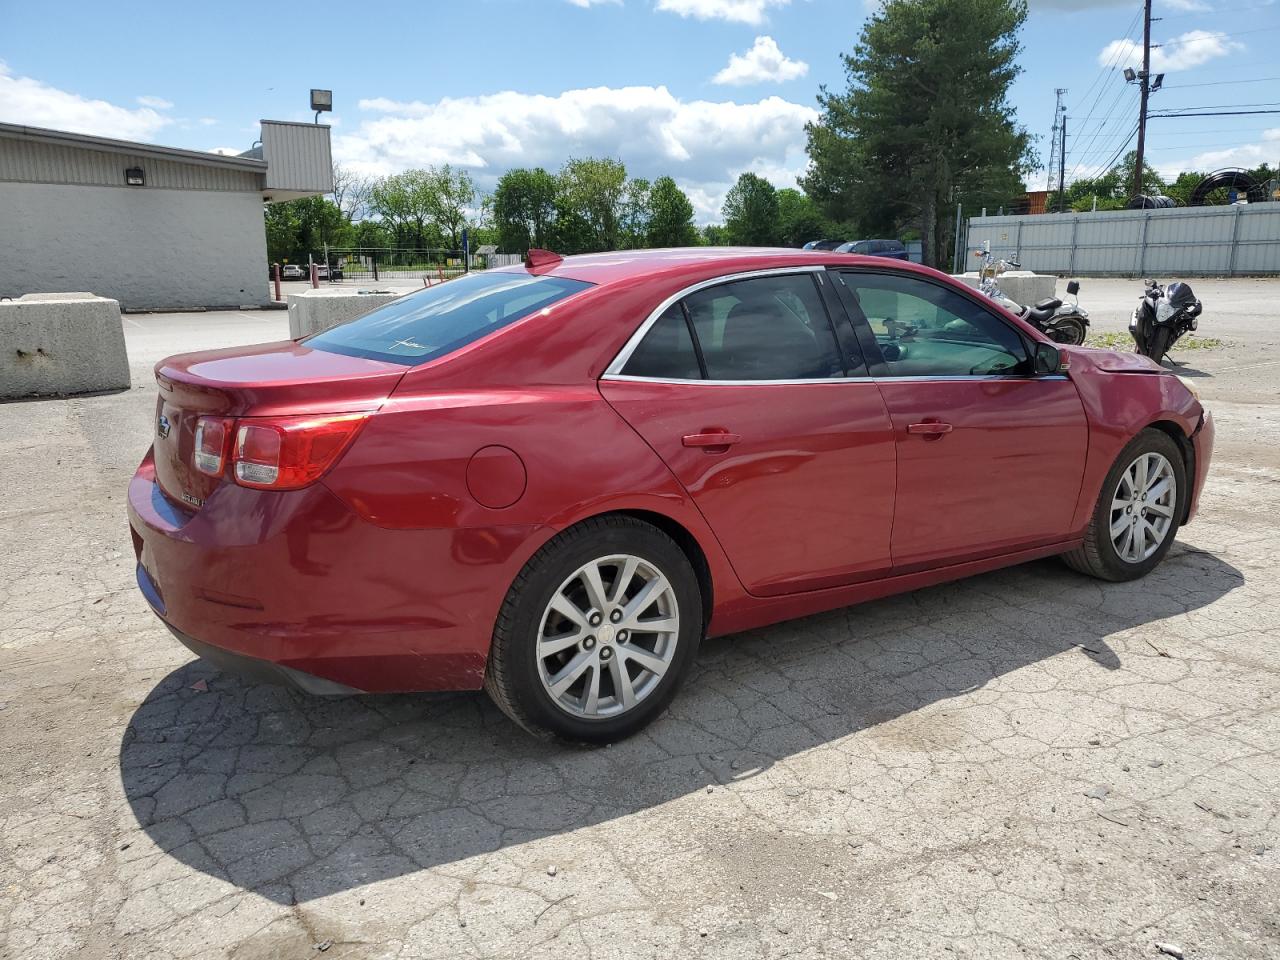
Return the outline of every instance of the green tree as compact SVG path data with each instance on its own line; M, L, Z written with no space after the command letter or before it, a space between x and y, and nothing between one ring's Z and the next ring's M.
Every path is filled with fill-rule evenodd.
M1114 176L1118 183L1118 199L1130 200L1133 196L1133 186L1135 182L1135 172L1137 157L1136 150L1128 152L1111 170L1110 174ZM1165 190L1165 183L1156 170L1144 159L1142 185L1141 193L1145 195L1162 195Z
M795 188L784 188L777 191L780 243L790 247L801 247L807 242L828 237L833 233L830 223L813 200Z
M652 213L651 206L651 184L647 179L639 178L628 181L626 187L619 222L619 247L623 249L638 249L646 246Z
M268 257L270 262L306 263L309 254L322 261L326 245L330 248L348 246L352 241L352 227L336 204L320 195L289 201L267 204L265 210L265 223Z
M676 247L697 245L699 241L698 231L693 222L694 210L691 202L671 177L663 176L655 180L649 197L650 207L647 242L649 247Z
M1182 205L1189 205L1192 193L1207 174L1193 171L1183 171L1171 182L1166 184L1165 189L1166 195L1172 197Z
M568 160L558 175L557 216L565 221L557 230L558 235L572 242L565 252L592 252L618 249L620 245L620 223L626 191L626 170L622 162L609 158L582 158Z
M725 221L725 228L729 242L734 245L749 246L772 246L780 243L779 203L776 190L768 181L753 173L742 173L726 196L722 211Z
M530 169L514 169L507 172L498 180L493 197L493 215L499 244L505 252L524 254L530 247L546 248L552 244L552 231L555 222L557 187L556 178L542 167Z
M385 248L393 246L393 236L384 222L377 219L365 219L352 225L352 246L364 248Z
M424 248L426 244L426 226L431 216L426 170L414 169L385 177L372 184L369 193L369 208L387 224L394 238L394 246Z
M1030 137L1017 121L1007 93L1018 74L1019 32L1028 16L1025 0L887 0L865 23L852 53L843 57L849 87L841 94L822 88L819 98L821 118L807 127L810 167L800 183L831 219L855 223L862 233L891 235L908 223L919 225L925 264L936 265L946 260L951 227L946 216L958 200L972 206L1007 204L1022 191L1021 178L1035 166Z
M431 168L425 172L421 187L424 192L423 204L432 222L443 237L448 240L449 249L458 250L461 246L461 229L467 224L467 216L475 201L475 186L468 172L446 164L439 168Z
M730 243L726 229L723 225L713 224L708 224L701 229L699 237L699 244L705 246L724 246Z

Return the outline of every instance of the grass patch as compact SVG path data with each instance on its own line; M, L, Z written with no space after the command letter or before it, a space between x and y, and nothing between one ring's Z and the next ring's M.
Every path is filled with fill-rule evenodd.
M1191 350L1211 350L1221 348L1225 344L1220 338L1199 337L1194 334L1189 334L1175 343L1172 351Z
M1102 348L1115 350L1132 349L1133 345L1132 337L1128 333L1107 332L1092 335L1086 338L1084 345L1088 347Z
M1108 349L1126 352L1132 351L1134 345L1130 333L1107 332L1089 336L1085 342L1084 346ZM1177 353L1186 350L1212 350L1224 347L1222 339L1197 336L1193 333L1183 337L1174 344L1171 352Z

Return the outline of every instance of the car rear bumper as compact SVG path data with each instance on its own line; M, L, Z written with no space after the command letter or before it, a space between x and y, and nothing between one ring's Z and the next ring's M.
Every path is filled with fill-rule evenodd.
M195 654L224 672L236 675L251 682L262 682L290 686L310 694L322 696L346 696L365 692L360 690L267 660L252 657L196 640L166 622L168 628L175 638ZM139 579L147 576L144 570L139 566Z
M160 490L150 452L129 485L128 512L138 566L138 586L152 609L185 646L221 666L320 693L391 692L478 689L482 684L493 624L505 592L525 558L520 548L537 528L390 530L366 522L322 484L291 492L255 491L226 482L214 490L197 513L177 506Z

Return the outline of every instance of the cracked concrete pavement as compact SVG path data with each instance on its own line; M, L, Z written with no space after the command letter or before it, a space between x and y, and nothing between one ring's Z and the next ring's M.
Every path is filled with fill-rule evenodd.
M0 405L0 958L185 958L636 957L1089 958L1160 957L1156 943L1177 944L1188 958L1266 958L1280 956L1280 453L1279 281L1199 281L1204 334L1228 340L1220 350L1178 352L1217 416L1219 447L1201 511L1160 569L1138 584L1101 585L1048 561L707 643L683 693L648 733L609 749L586 751L533 741L477 694L319 699L231 678L190 657L151 615L135 588L123 496L150 434L154 397L149 365L171 351L284 336L283 313L132 315L126 320L135 389L119 395ZM1083 299L1099 330L1122 330L1139 283L1086 280Z

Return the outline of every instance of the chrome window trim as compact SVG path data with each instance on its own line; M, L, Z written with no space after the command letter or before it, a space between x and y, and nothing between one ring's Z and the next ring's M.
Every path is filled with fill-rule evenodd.
M683 289L672 295L659 304L631 336L605 370L601 378L618 379L630 379L657 382L723 383L732 382L754 384L788 382L830 382L833 378L810 381L785 381L769 380L747 381L719 381L709 380L687 381L660 381L656 378L623 376L621 372L644 337L662 314L675 303L690 295L703 289L748 279L780 275L824 273L827 269L826 263L770 268L725 275L698 282Z
M755 386L848 383L942 382L957 382L962 383L1004 381L1064 381L1070 378L1064 374L1038 375L1015 374L1011 375L959 375L931 376L839 377L808 379L770 380L726 380L665 378L607 373L601 376L601 381L718 386Z

